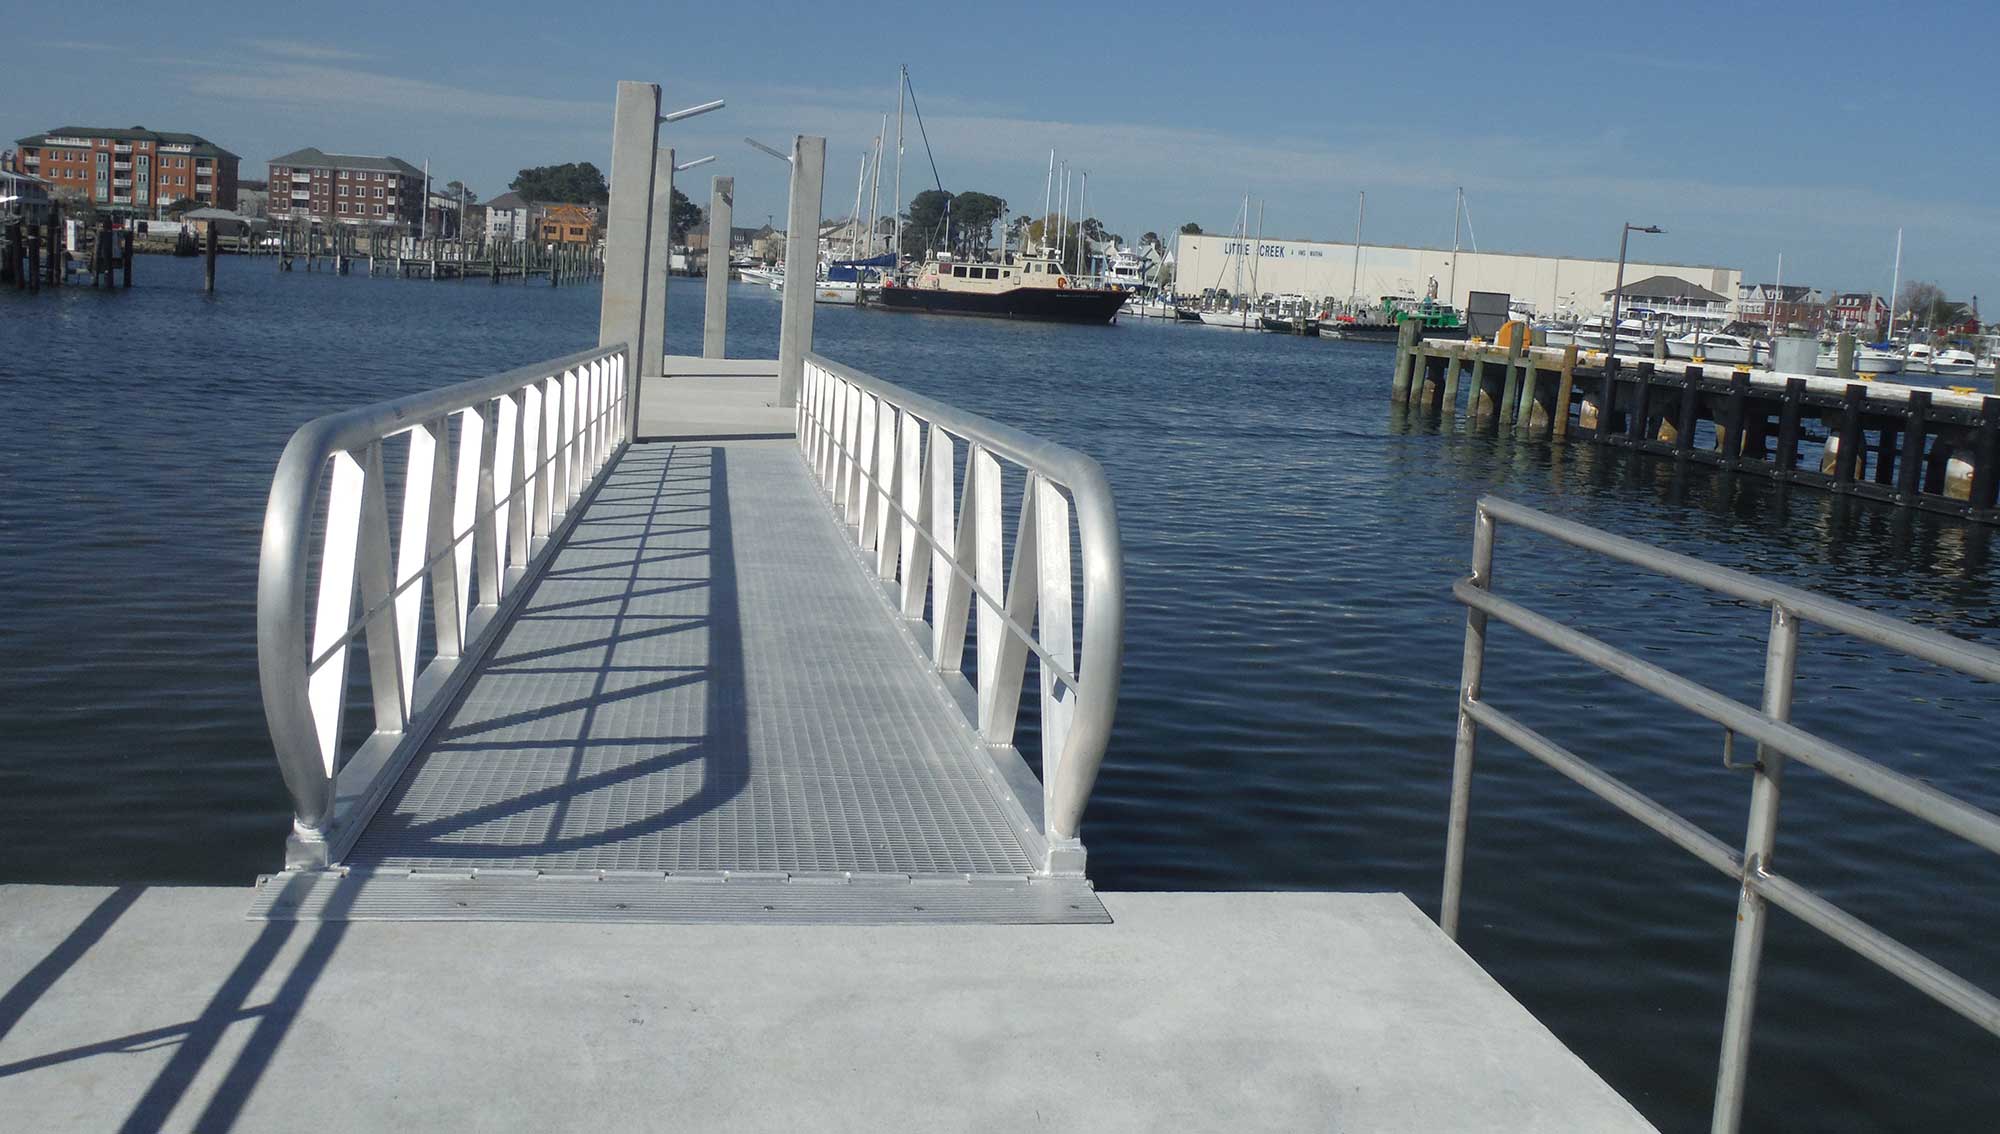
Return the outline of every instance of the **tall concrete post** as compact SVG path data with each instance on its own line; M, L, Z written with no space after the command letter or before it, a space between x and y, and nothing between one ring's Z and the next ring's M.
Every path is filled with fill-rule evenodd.
M650 217L656 153L660 90L656 84L621 80L617 88L611 167L610 198L605 241L605 267L600 312L600 346L624 342L635 356L627 373L630 436L637 436L641 350L645 319Z
M729 256L733 218L733 177L717 176L713 178L708 220L708 245L706 267L702 357L710 359L726 358L727 288L729 273Z
M825 144L824 137L796 136L793 147L786 252L786 279L783 295L779 364L779 406L795 408L803 377L803 357L813 345L814 292L817 280L817 237L822 217Z
M673 148L657 149L653 180L649 232L650 255L647 273L647 308L642 337L639 372L642 377L659 377L663 372L669 272L671 260L671 221L675 156Z

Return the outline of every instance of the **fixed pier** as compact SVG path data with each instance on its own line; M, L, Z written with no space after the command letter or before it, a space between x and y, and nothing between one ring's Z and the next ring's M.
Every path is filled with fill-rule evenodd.
M1896 383L1768 371L1683 360L1627 357L1561 348L1407 338L1397 347L1391 402L1476 426L1560 441L1575 438L1844 494L1991 523L2000 520L2000 398L1969 388L1933 389Z

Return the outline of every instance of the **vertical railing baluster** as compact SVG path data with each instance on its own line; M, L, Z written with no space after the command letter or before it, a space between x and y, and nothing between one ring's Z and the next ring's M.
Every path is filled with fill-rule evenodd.
M508 396L514 407L516 426L513 432L514 442L509 475L506 482L506 560L509 570L525 568L528 560L528 534L531 525L527 478L531 470L535 413L528 398L533 386L527 386Z
M854 473L855 477L848 520L856 529L855 536L859 545L865 550L872 547L872 515L875 497L871 482L875 461L875 441L878 430L878 398L865 393L860 401L859 435L860 439Z
M495 606L500 600L503 586L499 562L499 543L491 519L496 497L496 458L506 445L506 440L498 435L498 410L494 407L483 414L484 428L475 503L477 520L474 525L473 544L478 581L478 605L485 607Z
M494 400L494 433L491 462L492 476L491 500L492 510L488 524L495 557L494 595L502 595L506 592L508 557L511 549L508 528L512 484L515 478L514 462L519 448L517 433L519 422L516 404L510 396L503 395Z
M406 719L407 698L403 688L396 613L390 599L395 584L382 457L383 442L375 441L364 450L359 535L355 560L360 602L366 618L364 633L369 664L369 681L377 732L401 733Z
M558 463L562 476L561 485L560 514L567 515L580 490L577 431L579 414L578 400L581 386L581 368L574 368L565 372L562 382L561 454Z
M1012 744L1023 686L1028 643L1006 626L1001 614L982 601L980 610L983 617L991 612L991 627L995 635L991 673L982 665L980 696L981 736L990 745ZM1038 577L1040 566L1037 523L1039 475L1029 473L1024 484L1011 563L1004 593L1005 617L1024 629L1032 624L1039 595ZM987 657L986 640L988 622L981 620L981 662ZM983 569L987 561L982 553L982 587L999 596L999 590L986 582ZM999 529L998 514L993 515L995 529Z
M435 440L430 480L426 548L425 552L433 615L432 622L436 656L450 658L461 656L465 626L463 606L458 600L454 558L452 553L454 510L453 486L456 473L449 430L450 416L434 419L428 426Z
M335 646L349 631L355 588L357 547L365 476L362 466L351 453L343 451L332 454L330 484L318 574L318 588L311 657L320 660L308 670L308 701L317 731L321 756L328 776L334 776L339 763L339 744L345 697L348 645Z
M1712 1134L1735 1134L1740 1125L1768 909L1765 900L1750 886L1751 877L1765 873L1774 852L1780 797L1786 758L1780 751L1758 744L1742 867L1744 877L1740 892L1727 993L1724 1030L1711 1126ZM1797 616L1781 605L1772 604L1762 703L1763 713L1775 720L1788 722L1792 703L1799 625Z
M829 374L822 372L819 417L817 433L820 447L819 472L822 487L830 494L837 493L837 475L838 449L834 426L836 420L839 395L839 383Z
M795 433L809 467L816 468L816 437L813 427L819 380L819 368L808 359L803 366L803 386L798 404Z
M1445 935L1455 939L1459 920L1469 807L1469 795L1476 745L1476 725L1466 708L1480 697L1487 618L1483 611L1468 606L1455 743L1452 786L1449 807L1445 870L1439 924ZM1471 582L1474 586L1491 590L1495 521L1484 507L1476 507Z
M535 536L545 538L552 534L559 500L559 481L557 470L560 448L561 376L558 371L542 381L542 420L538 467L541 485L538 497Z
M958 440L938 426L933 426L930 454L932 466L933 604L933 662L941 672L954 673L960 670L966 632L967 606L970 595L970 582L951 567L953 563L970 564L970 547L976 531L976 517L970 505L973 484L970 453L966 465L968 473L961 489L955 472Z
M394 584L397 589L394 604L402 688L405 695L404 712L410 712L416 671L424 588L415 582L424 572L430 533L430 515L437 444L429 422L409 430Z
M864 409L864 392L857 386L849 384L849 395L843 422L843 444L845 449L841 498L845 506L842 518L851 523L856 512L860 462L864 459L860 443L860 423Z
M460 423L457 451L457 471L452 516L454 548L453 562L456 584L456 603L462 619L469 617L472 606L471 584L474 558L474 541L468 537L474 527L477 513L480 474L484 464L485 416L479 407L469 407L458 412Z
M1073 675L1078 670L1074 646L1070 512L1068 498L1054 482L1037 477L1035 488L1039 562L1036 573L1039 592L1037 638L1046 654ZM1055 812L1047 791L1054 786L1077 703L1077 690L1062 682L1045 662L1041 667L1041 726L1042 774L1045 787L1044 815Z
M894 506L897 474L900 467L897 449L899 412L885 399L880 402L880 415L877 431L876 553L876 569L879 578L893 580L898 558L900 539L896 510Z
M981 448L975 446L968 462L968 476L973 488L972 506L967 517L975 531L974 556L976 582L986 596L1001 597L1005 590L1003 554L1001 469L997 459ZM1003 627L1001 612L983 597L974 601L976 686L979 697L979 732L986 737L992 718L993 707L991 696L1001 657Z
M830 449L828 456L828 476L826 486L837 513L845 503L846 469L849 453L846 446L845 427L846 414L851 388L844 382L836 379L831 384L833 403L828 425Z
M913 619L920 618L933 558L930 549L920 545L920 537L929 533L931 508L930 478L922 458L924 422L907 412L902 415L900 457L902 467L899 486L902 508L906 514L900 528L901 581L900 604L903 617Z

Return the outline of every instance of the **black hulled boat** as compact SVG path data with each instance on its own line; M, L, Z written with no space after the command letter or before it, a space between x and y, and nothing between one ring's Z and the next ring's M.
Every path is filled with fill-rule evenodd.
M1065 272L1051 255L1026 253L1006 255L1001 262L971 262L945 258L930 259L908 280L888 282L870 302L886 310L1075 323L1109 323L1133 293L1113 288L1082 286L1079 280Z

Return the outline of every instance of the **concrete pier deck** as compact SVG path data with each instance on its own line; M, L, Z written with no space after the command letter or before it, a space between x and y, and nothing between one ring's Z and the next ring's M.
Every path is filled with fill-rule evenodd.
M314 1130L1075 1130L1112 1131L1303 1129L1377 1132L1634 1132L1653 1129L1400 895L1301 893L1117 893L1103 895L1114 924L1089 926L792 926L248 921L244 889L0 886L0 1126L26 1131L292 1129L307 1115Z

